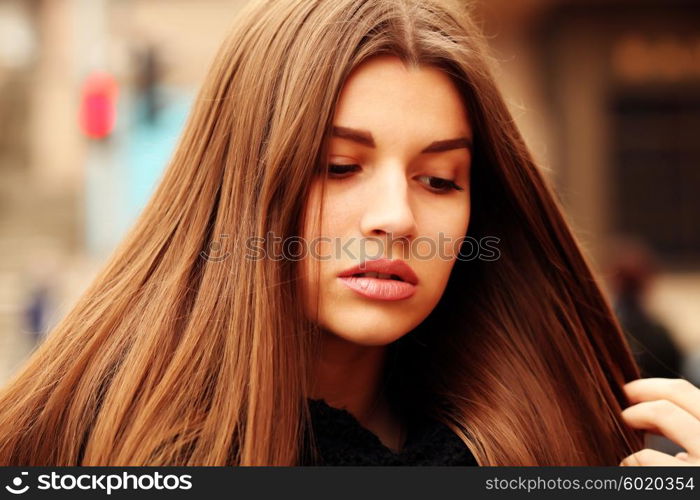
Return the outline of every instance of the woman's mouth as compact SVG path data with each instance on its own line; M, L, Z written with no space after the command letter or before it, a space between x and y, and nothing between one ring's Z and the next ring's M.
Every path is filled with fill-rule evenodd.
M349 276L338 277L343 284L360 295L371 299L391 301L407 299L415 293L416 285L403 281L399 276L395 275L372 272L367 272Z
M362 273L358 273L352 276L357 277L369 277L383 279L391 279L400 281L404 281L398 276L399 275L374 272L366 272Z
M384 259L367 260L339 274L338 278L346 286L362 296L373 299L390 301L407 299L415 293L418 282L418 277L408 263L399 259L394 260Z

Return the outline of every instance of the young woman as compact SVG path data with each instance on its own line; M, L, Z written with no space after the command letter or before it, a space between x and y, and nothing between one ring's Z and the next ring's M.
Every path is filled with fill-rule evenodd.
M550 191L522 141L487 68L484 41L460 6L428 0L259 0L247 5L216 59L168 170L134 228L87 291L0 395L0 465L288 465L361 463L519 465L697 464L700 457L700 390L680 379L638 379L639 375L619 328ZM659 432L678 442L688 453L677 457L643 449L642 429Z

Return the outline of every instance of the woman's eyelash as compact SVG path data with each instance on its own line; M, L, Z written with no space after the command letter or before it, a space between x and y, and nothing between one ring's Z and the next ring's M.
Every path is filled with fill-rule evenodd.
M451 180L433 176L420 176L419 179L428 179L428 185L433 189L435 189L439 192L445 193L454 190L459 191L463 191L464 189ZM432 184L436 183L437 186Z
M463 191L464 189L451 180L433 176L420 176L419 179L428 179L428 187L429 187L439 193L446 193L453 190L459 191ZM334 177L341 177L346 174L359 170L360 166L356 164L328 164L328 173Z
M358 164L328 164L328 171L330 175L337 176L341 176L345 174L350 172L355 171L360 168Z

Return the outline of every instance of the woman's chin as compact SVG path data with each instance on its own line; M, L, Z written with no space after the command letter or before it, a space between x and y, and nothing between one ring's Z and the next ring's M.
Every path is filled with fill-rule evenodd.
M433 305L422 301L410 305L393 302L384 302L376 301L368 303L356 300L347 300L343 296L342 300L324 301L316 314L309 316L325 330L332 333L337 337L351 343L366 346L377 346L388 345L404 336L414 329L428 316Z
M325 329L333 334L337 337L354 344L366 346L377 346L388 345L402 337L412 330L416 326L411 323L406 322L405 318L402 319L396 318L392 321L388 319L384 321L372 321L371 318L355 318L353 321L339 322L333 325L326 325Z

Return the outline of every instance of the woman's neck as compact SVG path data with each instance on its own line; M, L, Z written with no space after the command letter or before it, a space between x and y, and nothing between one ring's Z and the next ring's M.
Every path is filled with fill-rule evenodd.
M330 333L324 333L322 340L320 357L316 364L311 393L313 399L323 399L331 406L344 409L351 413L363 426L377 435L385 446L396 451L402 446L400 422L392 412L383 390L383 376L387 351L386 346L364 346L350 342Z

